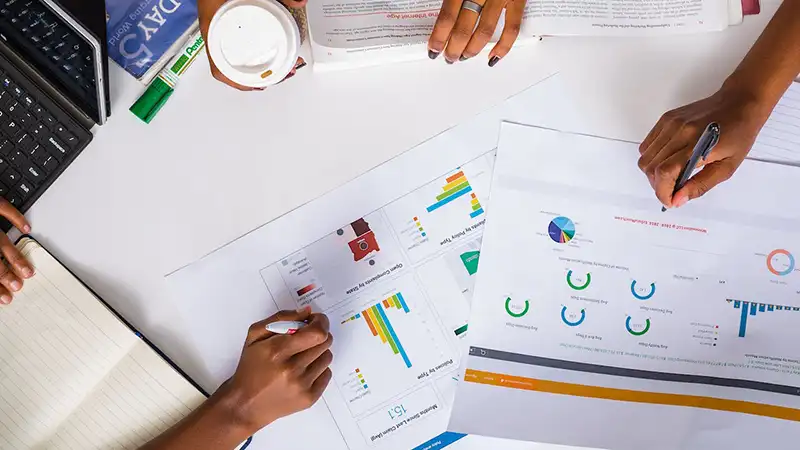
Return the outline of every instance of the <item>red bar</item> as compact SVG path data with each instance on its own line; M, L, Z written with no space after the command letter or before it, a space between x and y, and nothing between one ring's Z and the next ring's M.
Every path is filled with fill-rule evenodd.
M459 171L459 172L447 178L446 177L446 182L449 183L455 180L460 177L464 176L464 175L463 171Z
M312 283L304 287L297 291L297 296L302 296L316 288L315 284Z

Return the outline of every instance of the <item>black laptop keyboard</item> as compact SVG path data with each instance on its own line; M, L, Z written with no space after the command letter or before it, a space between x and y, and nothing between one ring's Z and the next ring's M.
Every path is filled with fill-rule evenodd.
M75 158L91 139L91 134L73 121L62 109L58 107L27 78L4 58L0 57L0 195L22 211L26 211ZM11 226L5 221L0 219L0 229L7 231Z
M51 11L39 1L27 0L0 0L0 20L9 24L54 64L77 86L90 94L95 88L95 81L92 52L90 48L77 36L75 31L65 24Z

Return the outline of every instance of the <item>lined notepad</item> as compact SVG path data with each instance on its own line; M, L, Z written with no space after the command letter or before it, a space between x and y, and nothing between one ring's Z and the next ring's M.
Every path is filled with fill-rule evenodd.
M778 104L759 135L749 155L751 157L771 161L800 165L800 83L794 82Z
M181 419L205 400L204 396L111 312L76 278L35 241L25 238L17 245L36 268L36 275L25 283L23 289L10 305L0 307L0 449L133 449L145 443Z

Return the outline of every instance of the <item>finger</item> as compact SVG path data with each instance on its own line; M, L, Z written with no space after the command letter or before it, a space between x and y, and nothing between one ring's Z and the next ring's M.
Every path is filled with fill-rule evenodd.
M11 294L9 292L5 287L0 286L0 305L7 305L11 303L13 298Z
M307 321L311 316L311 311L310 307L305 307L295 311L287 310L280 311L266 319L255 323L250 326L246 339L245 346L249 346L257 342L274 336L276 334L267 330L266 326L271 323L281 321Z
M315 403L322 395L329 383L332 377L332 372L330 368L326 368L322 373L313 383L310 388L310 395Z
M333 337L329 334L327 339L323 343L299 353L292 357L292 364L296 367L304 371L310 365L332 346L333 341Z
M464 58L470 58L475 56L481 52L494 35L496 29L504 7L504 1L488 1L482 11L478 25L463 52Z
M640 154L644 154L647 149L651 146L653 142L662 132L673 120L673 116L672 116L675 112L671 111L661 116L657 122L645 138L640 145Z
M25 279L32 277L34 275L34 271L33 267L10 240L7 235L0 235L0 251L17 277Z
M315 360L308 366L302 378L308 383L309 387L328 369L333 360L333 355L330 350L326 350Z
M282 347L281 351L285 356L290 357L312 348L325 342L329 336L329 322L327 317L323 314L312 314L307 326L301 329L291 336L287 336L286 341Z
M434 60L444 49L452 30L456 23L463 0L444 0L430 37L428 43L429 57Z
M638 163L641 170L646 172L648 167L660 164L666 158L662 156L662 160L656 161L657 156L662 153L665 147L672 146L672 148L678 148L688 144L683 129L686 123L680 120L669 119L669 121L665 121L659 128L658 134L653 138L647 147L644 147L644 141L640 146L640 152L641 156ZM667 153L666 157L670 156Z
M23 215L11 204L7 200L0 198L0 216L1 216L7 219L19 230L24 233L30 233L31 229L30 225Z
M655 168L654 175L654 188L657 197L666 208L673 208L673 192L680 173L691 156L692 149L686 146L683 150L675 153Z
M462 6L459 13L456 23L451 31L450 36L445 49L444 55L446 62L451 63L462 59L464 49L471 38L479 17L479 14L474 11L467 9ZM485 0L471 0L483 7Z
M700 197L721 183L730 179L738 167L732 160L726 159L708 164L700 171L691 178L678 193L674 196L673 203L674 207L681 207L689 201Z
M305 6L307 2L307 0L287 0L284 2L287 7L296 9L301 8Z
M19 277L17 277L11 269L6 266L6 264L0 263L0 284L8 290L12 294L18 291L22 288L22 282Z
M511 0L506 4L505 21L505 25L502 33L497 43L490 52L489 57L489 66L493 67L504 57L509 53L520 32L525 6L525 0Z
M639 161L639 167L646 175L650 181L651 185L655 188L656 182L656 170L661 164L673 155L677 153L686 152L690 155L693 148L690 144L676 140L657 151L653 151L654 155L647 155L650 160L648 164L643 166L643 156ZM689 160L688 156L685 162Z

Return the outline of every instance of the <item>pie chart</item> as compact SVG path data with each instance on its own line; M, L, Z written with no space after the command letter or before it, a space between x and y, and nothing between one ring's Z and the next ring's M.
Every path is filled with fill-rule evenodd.
M548 230L549 236L554 242L563 244L568 242L574 238L575 234L575 226L572 220L566 217L561 216L555 218L550 222Z

